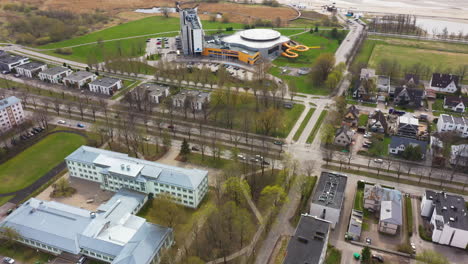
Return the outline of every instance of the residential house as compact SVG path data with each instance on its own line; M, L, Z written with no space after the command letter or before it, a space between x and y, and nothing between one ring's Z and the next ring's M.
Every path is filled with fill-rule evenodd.
M464 250L468 245L468 216L466 212L466 208L465 199L459 195L449 194L445 192L435 192L427 189L422 198L421 205L421 216L429 219L432 232L432 241L439 244L460 248Z
M353 139L354 133L355 132L348 127L349 126L343 125L337 131L335 135L334 144L340 146L347 146L351 144Z
M396 105L403 106L407 106L411 107L418 108L423 106L424 93L423 89L412 88L408 88L405 84L404 86L396 88L394 94L394 104Z
M0 99L0 132L4 132L24 122L25 118L25 114L20 99L14 96L11 96L4 99Z
M84 87L89 83L97 79L97 75L91 72L85 71L78 71L71 74L64 78L63 77L63 82L66 86L80 89Z
M347 180L347 176L340 174L329 172L322 172L320 177L315 191L313 195L311 204L310 209L310 215L315 216L330 222L331 223L331 227L333 230L338 222L339 222L344 199L344 192L346 188Z
M44 81L57 84L62 83L63 79L74 72L70 69L65 67L59 66L57 67L51 68L41 71L38 75L41 81Z
M373 91L375 87L375 84L374 79L365 79L361 80L357 80L354 88L352 92L353 98L364 101L371 102L375 102L377 98L376 93Z
M356 210L352 209L350 220L347 233L344 236L348 239L359 241L361 236L363 219L363 212Z
M195 110L200 111L198 110L203 110L204 105L210 101L210 93L208 92L204 92L193 90L181 90L180 92L172 97L173 106L177 108L184 108L185 106L189 106L189 108Z
M385 76L379 75L377 78L377 90L380 92L390 93L390 78L389 76Z
M142 194L123 189L118 192L108 201L100 205L95 212L53 201L47 201L31 198L20 205L0 223L0 227L6 227L14 229L19 235L17 242L37 250L43 251L56 256L63 254L78 260L81 256L86 256L104 263L119 264L154 264L159 263L164 250L169 248L174 242L172 229L147 222L143 217L135 216L147 200L147 196Z
M355 105L351 105L344 116L344 120L345 124L349 126L354 127L358 126L359 118L359 110Z
M383 112L377 109L369 116L368 124L369 130L373 132L382 133L387 133L388 131L388 124L385 116Z
M430 89L434 90L437 92L449 93L453 93L457 92L459 83L459 76L450 74L446 74L434 73L429 83Z
M452 132L452 131L460 135L460 137L464 138L468 137L468 118L462 117L453 116L445 114L441 114L438 119L437 126L437 131L440 133L448 132Z
M99 93L107 95L112 95L117 91L123 87L123 83L122 80L114 78L107 77L103 77L105 78L98 79L91 82L88 85L91 92Z
M330 229L330 222L316 217L305 214L301 216L297 227L294 234L290 239L285 253L285 257L282 264L289 264L308 263L321 264L325 261L328 244Z
M149 83L145 83L139 86L147 93L149 98L153 103L157 104L161 103L163 99L169 96L169 90L170 90L168 86L164 85Z
M424 160L427 149L427 143L426 141L422 141L412 138L395 136L391 136L391 141L389 145L389 153L392 154L398 155L405 151L406 147L410 145L414 147L419 146L421 150L422 158Z
M462 144L458 145L452 145L451 147L450 164L457 167L467 167L468 165L468 144Z
M468 98L459 96L445 96L444 101L444 109L448 109L455 112L461 112L461 113L465 112L465 109L468 105Z
M386 188L381 187L379 184L371 185L366 183L364 190L364 208L369 210L373 212L379 212L379 231L384 233L391 234L396 234L399 228L402 224L402 195L400 191L394 189Z
M420 82L420 80L419 75L411 74L405 74L405 85L408 87L415 87L419 86Z
M38 76L39 72L40 72L47 69L47 64L40 62L28 62L30 63L23 64L19 66L15 67L17 74L30 78L34 78Z
M208 191L208 172L203 170L193 169L188 169L172 166L130 157L126 154L85 146L82 146L65 158L70 177L78 178L99 183L102 189L110 191L117 191L124 188L156 196L162 193L166 193L171 194L175 201L186 207L197 208L200 203Z
M18 55L16 55L0 51L0 71L3 71L10 72L16 67L25 64L29 62L29 58Z
M397 135L401 137L404 137L417 138L419 134L419 120L408 115L404 115L406 116L399 116L398 119Z

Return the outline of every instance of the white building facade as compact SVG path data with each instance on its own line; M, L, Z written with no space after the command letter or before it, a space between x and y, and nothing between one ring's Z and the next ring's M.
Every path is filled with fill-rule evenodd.
M31 62L15 67L17 74L30 78L33 78L37 76L39 72L40 72L47 69L47 64L38 62Z
M14 96L13 96L0 100L0 132L4 132L9 130L14 127L24 122L25 116L23 108L21 102L21 100Z
M457 132L460 136L464 138L468 137L468 119L464 117L458 117L445 114L441 114L439 117L437 124L437 130L439 133L448 132Z
M156 196L163 193L171 195L177 202L186 207L197 208L200 203L208 191L208 171L193 169L185 169L161 164L140 159L132 158L125 154L84 146L82 146L67 157L65 160L71 176L99 183L101 188L110 191L117 191L123 188Z
M117 91L123 87L123 83L122 80L114 78L104 77L105 78L98 79L91 82L88 85L91 92L99 93L107 95L112 95Z
M70 69L60 66L56 67L45 70L39 73L39 77L41 81L44 81L56 84L62 83L63 78L64 78L73 73L74 72Z

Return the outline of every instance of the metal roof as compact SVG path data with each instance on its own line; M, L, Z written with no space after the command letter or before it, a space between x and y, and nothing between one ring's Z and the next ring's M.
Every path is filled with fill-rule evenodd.
M19 66L16 66L16 68L20 68L29 70L33 70L43 66L47 64L43 63L44 62L38 62L32 61L34 62L28 62L30 63L23 64Z
M270 33L270 30L255 29L255 34L261 34L265 31L267 36L263 36L259 35L255 40L251 38L254 38L252 33L245 33L245 31L240 31L228 36L222 38L222 41L231 45L235 46L235 45L243 47L249 49L257 51L260 49L265 49L270 48L276 45L284 43L290 41L288 37L280 35L279 37L273 38L274 34L276 37L276 33ZM245 37L245 36L250 37L250 39Z
M20 99L14 96L11 96L0 100L0 111L15 104L20 103L21 101Z
M90 77L95 76L95 74L91 72L85 71L77 71L64 78L64 80L79 81L86 79Z
M29 58L22 56L8 53L4 52L5 53L0 53L0 63L9 64L15 63L22 60L27 59Z
M426 190L426 198L433 201L433 205L435 208L437 214L442 216L444 223L451 227L464 230L468 230L468 221L467 210L464 198L459 195L449 194L445 192L437 192L430 190Z
M39 74L49 75L53 76L59 74L60 74L67 71L72 71L69 69L61 66L57 66L59 67L50 68L43 71Z
M105 78L98 79L93 81L88 84L92 85L96 85L104 87L109 87L114 85L118 82L121 81L120 79L108 77L103 77Z

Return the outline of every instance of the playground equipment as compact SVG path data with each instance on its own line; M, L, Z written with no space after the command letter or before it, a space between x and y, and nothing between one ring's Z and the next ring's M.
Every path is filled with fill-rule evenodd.
M282 56L290 58L296 58L300 55L296 52L303 52L310 50L308 49L318 49L321 47L319 46L314 46L310 47L303 45L298 45L292 46L287 43L283 43L283 46L287 48L286 49L285 51L281 53Z

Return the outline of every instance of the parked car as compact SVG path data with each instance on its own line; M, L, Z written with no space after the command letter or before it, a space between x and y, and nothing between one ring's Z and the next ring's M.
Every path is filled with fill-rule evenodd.
M142 139L145 141L150 141L150 138L148 137L143 137Z
M237 155L238 159L243 160L244 160L245 162L246 158L244 155L240 154Z
M9 215L13 212L13 209L11 208L9 209L8 209L6 214Z
M383 256L374 254L372 255L372 259L374 259L378 261L379 262L383 263L384 261L384 260Z
M368 132L364 134L364 138L371 138L372 136L372 134Z
M366 148L370 148L370 145L364 144L363 143L363 147Z
M196 146L192 146L191 149L193 151L200 151L200 149Z
M81 264L85 263L85 262L87 259L87 257L85 256L81 256L76 263L77 264Z
M414 243L412 242L410 243L413 253L416 253L416 247Z
M370 238L366 238L366 244L371 245L372 241Z
M377 163L383 163L383 160L381 159L374 159L374 162Z
M255 155L255 158L259 160L264 160L264 157L260 155Z
M11 71L7 71L5 70L0 73L5 74L9 74L10 72Z
M174 126L172 125L168 125L168 128L173 130L174 128Z
M86 126L80 123L79 124L78 122L77 127L82 128L84 128Z
M14 264L15 262L15 260L9 257L5 257L4 259L3 257L3 263L10 264Z
M259 162L259 160L253 157L250 159L250 161L255 163Z
M262 161L262 165L268 165L266 166L270 165L270 163L264 160Z
M280 146L284 144L282 141L277 140L273 142L273 144L278 145Z
M59 119L58 124L66 124L66 121L62 120L60 120Z

